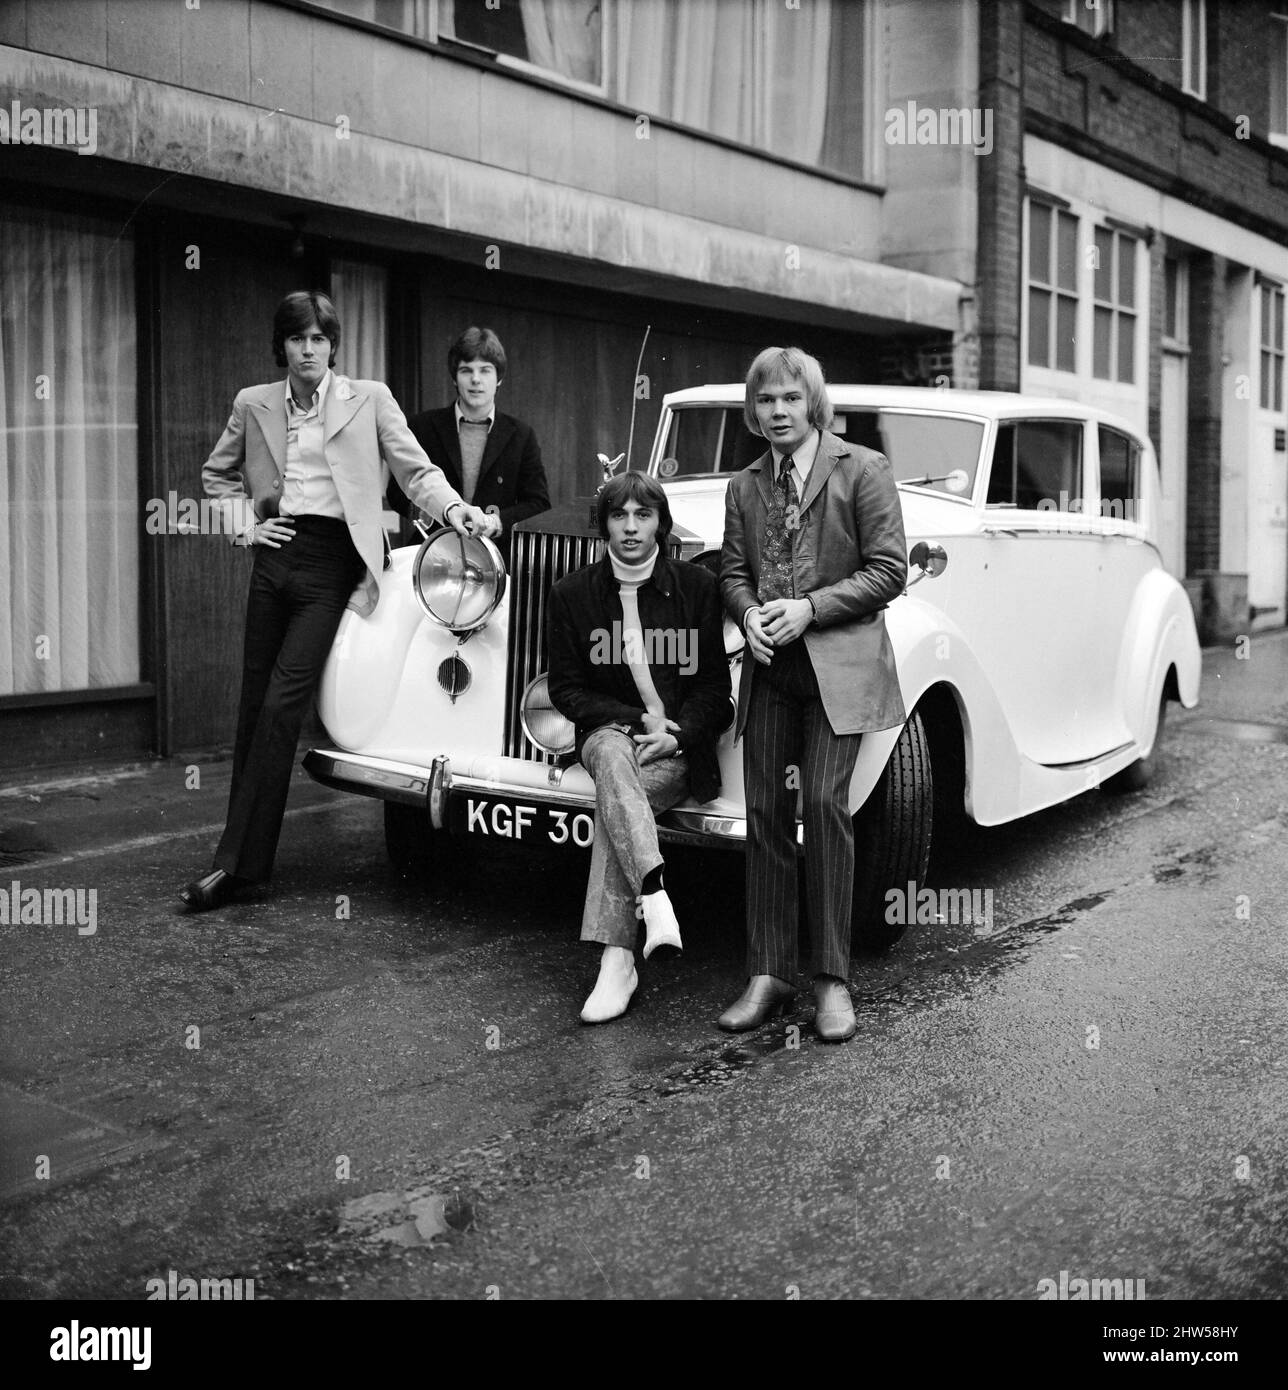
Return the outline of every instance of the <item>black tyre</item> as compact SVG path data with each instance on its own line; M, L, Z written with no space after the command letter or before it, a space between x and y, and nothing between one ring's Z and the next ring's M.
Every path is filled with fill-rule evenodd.
M903 935L907 924L886 922L886 894L891 888L906 892L909 881L923 887L929 862L934 810L934 787L928 740L920 715L915 712L904 727L882 775L865 804L853 817L855 832L855 869L852 917L852 942L870 951L885 951Z
M387 801L383 804L386 848L391 862L401 876L422 879L429 879L434 869L441 836L433 827L427 810Z
M1145 789L1153 778L1159 765L1168 699L1165 691L1160 697L1156 730L1151 752L1148 756L1137 760L1103 782L1103 790L1114 795L1130 794Z

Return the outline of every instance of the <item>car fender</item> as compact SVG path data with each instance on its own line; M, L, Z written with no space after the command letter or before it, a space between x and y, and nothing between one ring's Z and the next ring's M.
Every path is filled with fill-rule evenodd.
M1138 583L1126 621L1119 658L1119 704L1142 757L1150 753L1156 733L1157 704L1169 666L1176 668L1177 690L1183 707L1192 708L1197 704L1201 669L1201 654L1191 602L1181 585L1166 571L1160 568L1148 571Z
M318 710L329 735L342 748L354 750L366 748L388 719L403 680L412 641L424 617L414 597L409 570L418 548L407 547L392 552L391 567L380 576L380 598L371 614L364 618L351 609L344 612L325 668L318 694Z
M929 688L946 685L952 692L961 721L965 760L965 809L974 817L995 817L1018 798L1020 756L995 692L960 629L935 603L907 594L890 606L887 619L905 709L911 714ZM850 790L850 810L857 811L875 788L902 731L900 726L863 735Z

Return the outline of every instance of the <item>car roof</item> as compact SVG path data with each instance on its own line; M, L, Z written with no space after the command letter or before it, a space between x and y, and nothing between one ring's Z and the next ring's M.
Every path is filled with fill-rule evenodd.
M993 419L1026 416L1058 417L1096 420L1113 425L1138 438L1143 438L1140 430L1124 417L1074 399L1000 391L979 391L918 387L828 383L827 390L834 408L861 407L919 408L976 415ZM699 386L665 394L663 405L706 404L742 405L745 393L745 383Z

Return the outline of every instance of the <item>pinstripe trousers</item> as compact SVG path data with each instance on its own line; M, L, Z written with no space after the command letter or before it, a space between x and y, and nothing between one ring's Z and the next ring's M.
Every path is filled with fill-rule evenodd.
M748 816L746 883L749 975L769 974L794 985L798 969L798 884L796 842L797 787L803 800L806 901L816 973L848 978L854 848L848 793L862 735L835 735L827 718L805 644L801 639L776 650L768 668L746 657L743 677L753 679L746 720L743 754Z

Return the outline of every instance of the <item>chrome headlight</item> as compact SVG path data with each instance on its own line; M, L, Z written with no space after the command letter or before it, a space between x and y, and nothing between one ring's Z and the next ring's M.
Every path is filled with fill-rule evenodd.
M572 751L576 741L575 725L551 704L548 689L548 674L542 673L529 683L522 697L520 715L522 726L526 735L535 746L547 753L559 755Z
M413 562L413 585L418 602L431 619L454 632L472 632L484 626L500 603L505 593L506 571L500 552L490 540L480 536L463 536L448 527L428 535Z

